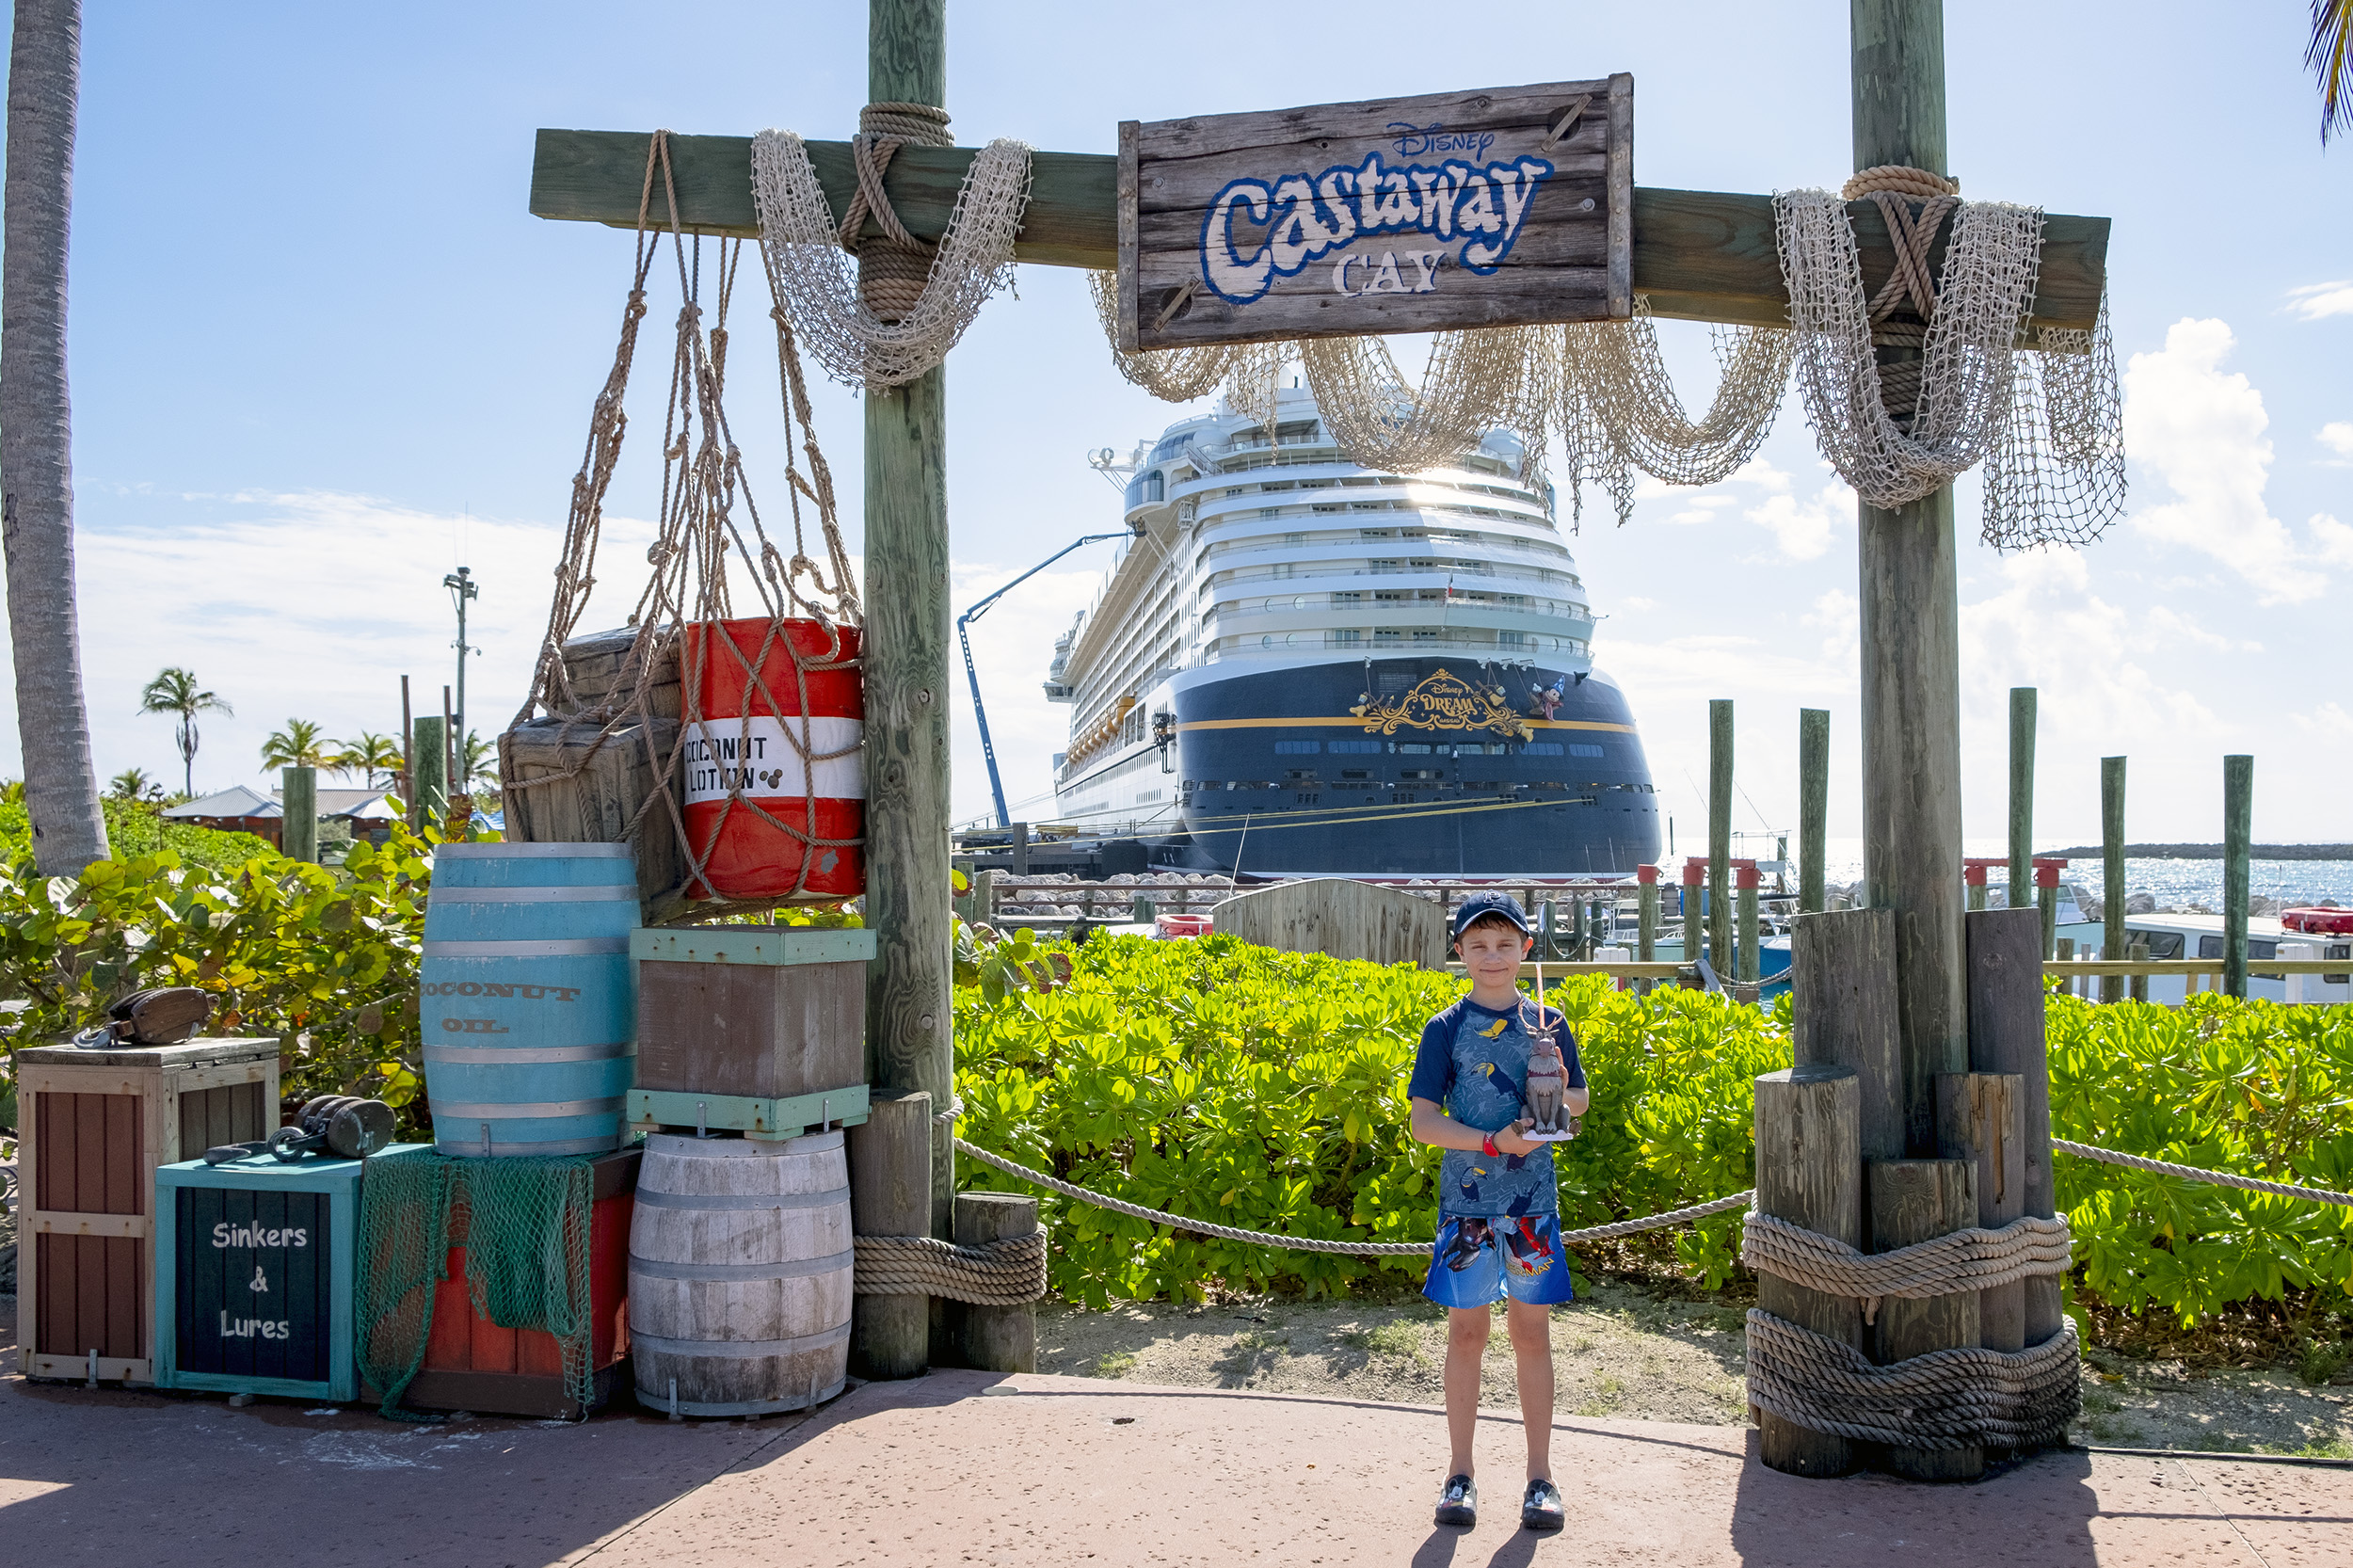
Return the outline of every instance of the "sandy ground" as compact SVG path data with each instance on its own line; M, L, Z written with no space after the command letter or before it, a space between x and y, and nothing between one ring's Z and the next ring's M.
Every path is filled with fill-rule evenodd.
M1328 1395L1417 1405L1442 1402L1443 1312L1413 1297L1396 1304L1309 1304L1273 1300L1198 1306L1128 1304L1098 1313L1050 1305L1039 1315L1039 1371L1160 1385ZM1708 1302L1662 1301L1634 1286L1600 1281L1581 1300L1552 1314L1558 1411L1563 1416L1735 1425L1747 1421L1741 1310ZM2353 1458L2353 1371L2330 1386L2313 1387L2284 1369L2194 1372L2176 1364L2137 1362L2095 1350L2084 1369L2084 1417L2072 1434L2077 1443L2152 1448L2309 1452ZM1482 1404L1514 1408L1517 1380L1499 1315L1482 1366Z

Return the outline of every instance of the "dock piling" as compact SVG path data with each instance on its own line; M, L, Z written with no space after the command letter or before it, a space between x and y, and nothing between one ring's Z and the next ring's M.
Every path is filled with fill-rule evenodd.
M2251 796L2253 758L2249 755L2229 755L2224 758L2224 964L2223 989L2227 994L2243 1000L2247 994L2248 939L2251 843Z
M1825 909L1825 872L1830 713L1827 710L1801 709L1800 715L1801 793L1799 833L1799 913L1819 913Z
M2102 759L2102 790L2104 888L2103 955L2122 954L2125 924L2124 829L2126 759L2121 756ZM2121 976L2105 976L2099 981L2100 1001L2112 1002L2121 1000L2124 993Z

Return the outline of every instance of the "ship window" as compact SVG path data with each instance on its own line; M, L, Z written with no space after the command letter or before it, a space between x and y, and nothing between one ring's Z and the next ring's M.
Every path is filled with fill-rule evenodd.
M1439 640L1441 633L1435 629L1422 629L1413 632L1413 640L1417 643L1433 643Z
M1376 645L1395 645L1401 642L1401 633L1393 630L1375 629L1374 638Z
M1369 772L1366 770L1342 770L1339 776L1344 780L1367 780L1371 776Z
M1271 649L1275 646L1273 635L1262 635L1261 642L1262 648Z
M1374 596L1376 602L1406 602L1412 596L1403 590L1376 590Z
M1439 780L1442 776L1442 770L1431 769L1401 769L1398 777L1401 780Z
M1308 607L1308 597L1302 595L1294 598L1291 607L1295 610L1304 610Z
M1274 745L1276 755L1315 755L1320 752L1321 743L1314 741L1277 741Z
M1298 645L1299 637L1297 633L1289 633L1285 636L1285 647L1294 647Z
M1328 641L1334 645L1351 646L1362 643L1362 632L1354 629L1334 630L1328 633Z
M1330 597L1334 604L1354 604L1362 601L1362 595L1359 590L1335 591Z
M1397 753L1404 755L1430 755L1433 751L1433 746L1427 744L1408 743L1400 743L1397 747Z
M1558 743L1548 743L1537 742L1525 744L1522 749L1524 754L1535 756L1560 756L1563 754L1563 745Z
M1313 504L1310 510L1315 513L1339 513L1347 509L1344 505L1337 504Z
M1520 648L1526 646L1527 640L1526 634L1515 631L1499 631L1497 634L1497 646L1507 648Z
M1599 759L1605 755L1604 747L1596 744L1572 744L1566 746L1567 755L1577 757Z
M2185 934L2137 930L2127 927L2128 940L2147 942L2149 949L2149 957L2153 960L2177 960L2183 957L2185 943Z
M1393 530L1384 529L1360 529L1359 538L1364 541L1388 539L1396 536Z
M1384 742L1369 740L1337 740L1327 743L1330 753L1364 755L1378 754L1384 750Z
M1293 532L1285 534L1284 542L1287 546L1304 546L1306 542L1306 535L1303 532Z

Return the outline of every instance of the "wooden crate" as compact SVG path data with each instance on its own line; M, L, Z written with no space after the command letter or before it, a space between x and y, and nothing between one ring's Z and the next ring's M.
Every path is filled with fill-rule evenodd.
M33 1047L15 1052L20 1111L19 1301L22 1370L27 1378L82 1379L89 1374L95 1350L97 1377L142 1383L153 1382L156 1168L198 1155L214 1144L264 1138L279 1126L279 1044L275 1038L203 1038L166 1047Z
M575 1419L585 1414L567 1388L559 1342L547 1332L504 1328L476 1314L467 1285L465 1246L450 1249L444 1277L437 1286L424 1366L404 1393L404 1405L425 1409L461 1410L540 1418ZM641 1150L631 1148L595 1159L589 1243L589 1277L592 1323L590 1366L596 1382L589 1409L600 1407L624 1379L621 1364L628 1352L626 1311L630 1235Z
M638 1032L635 1089L767 1100L803 1098L866 1083L864 1042L868 964L875 954L876 936L870 930L732 926L633 932L631 952L638 967Z
M165 1166L156 1173L155 1384L160 1387L343 1400L359 1398L352 1314L360 1198L369 1161L313 1155L290 1163L264 1155L209 1167L200 1160ZM423 1146L397 1144L381 1152L388 1157Z

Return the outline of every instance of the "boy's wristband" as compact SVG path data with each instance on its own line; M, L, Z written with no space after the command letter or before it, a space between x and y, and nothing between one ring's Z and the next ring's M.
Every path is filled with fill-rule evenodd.
M1502 1158L1501 1152L1496 1144L1493 1133L1484 1133L1482 1148L1485 1155L1491 1158Z

